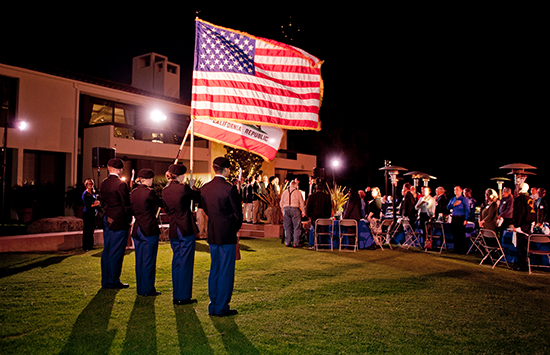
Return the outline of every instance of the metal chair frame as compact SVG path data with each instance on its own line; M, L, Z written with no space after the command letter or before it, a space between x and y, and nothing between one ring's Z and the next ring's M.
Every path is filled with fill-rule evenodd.
M352 219L343 219L339 221L339 251L342 251L342 246L347 247L354 247L353 252L356 252L358 248L358 238L359 234L357 221ZM342 241L343 237L348 236L348 244L343 245ZM350 236L354 238L354 244L349 244L349 240ZM354 232L352 233L347 231L349 227L354 227ZM344 249L344 251L351 251L353 250L348 250ZM343 226L345 231L343 233Z
M447 252L447 247L445 234L444 227L443 223L439 222L427 222L426 225L426 239L431 238L433 244L433 238L437 239L441 238L441 245L440 247L439 254L441 254L444 247ZM434 229L441 229L442 235L438 235L434 234ZM426 253L428 250L426 247L425 249Z
M531 255L546 256L550 262L550 250L546 250L534 249L531 248L531 243L550 244L550 237L546 235L542 234L534 234L529 236L528 240L527 249L527 254L529 274L533 274L531 268L534 267L546 268L550 268L550 265L532 264L531 259Z
M328 251L328 249L319 249L319 246L330 246L330 251L333 251L333 240L334 224L331 219L320 219L315 220L314 239L314 247L316 251ZM320 244L318 238L322 236L328 236L331 244ZM321 226L325 226L327 227L332 226L332 230L331 228L328 232L319 232L317 228Z
M481 259L480 265L482 265L484 261L488 258L490 258L493 264L492 269L496 268L495 267L502 258L506 264L508 268L510 268L505 255L504 249L501 244L495 232L491 230L485 229L481 229L480 232L482 240L482 245L486 252L486 254L482 260ZM496 246L492 245L488 245L487 240L493 240L493 238L496 242ZM496 253L499 259L495 259L491 253Z
M482 248L482 236L481 231L474 237L468 237L465 239L470 239L471 241L471 245L466 254L469 254L475 246L477 249L482 255L483 256L485 256L485 253L483 249Z
M389 246L390 250L394 250L393 249L390 242L391 240L391 233L392 229L393 221L392 219L386 219L379 222L379 226L371 230L372 235L375 242L384 251L383 245L386 244ZM384 227L387 227L386 231L384 233Z

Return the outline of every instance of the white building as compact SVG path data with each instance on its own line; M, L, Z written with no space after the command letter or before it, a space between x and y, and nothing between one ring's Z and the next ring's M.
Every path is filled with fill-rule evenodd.
M10 125L19 120L27 121L27 130L8 128L7 136L6 175L6 209L11 207L9 190L16 185L49 185L52 192L51 204L47 208L49 215L71 214L63 208L63 197L68 188L82 183L86 178L92 178L98 182L106 176L106 170L92 167L92 148L114 148L117 156L125 161L125 175L129 179L132 169L151 168L159 175L163 175L169 165L174 161L190 118L190 102L180 99L180 67L159 54L151 53L134 58L132 86L97 79L82 77L71 74L24 68L0 63L1 104L0 111L0 131L4 137L4 126L6 116ZM316 156L284 152L287 140L284 136L279 155L274 161L263 163L263 174L280 176L281 182L288 173L311 175L316 164ZM226 153L224 146L201 139L196 139L194 153L194 175L208 181L212 178L211 163L214 158ZM151 119L152 110L160 110L168 119L160 124ZM179 159L189 167L189 142Z

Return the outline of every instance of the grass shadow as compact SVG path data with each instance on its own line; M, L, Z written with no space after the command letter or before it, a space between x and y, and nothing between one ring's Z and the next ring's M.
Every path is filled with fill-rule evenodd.
M220 334L225 348L228 354L261 354L239 329L233 317L225 317L221 318L215 317L211 317L214 326Z
M137 353L154 354L157 352L157 341L155 311L154 303L157 297L151 296L143 296L137 295L134 304L132 311L129 318L126 333L126 337L123 346L122 354L133 354Z
M60 354L108 354L112 343L116 335L117 329L108 329L109 322L115 299L118 290L104 289L102 287L78 317L74 325L71 333L65 345Z
M181 354L212 354L214 353L210 347L207 339L193 305L174 305L174 310L176 319L178 338Z
M43 258L39 257L38 260L29 262L29 263L20 266L10 265L4 266L0 268L0 278L8 277L10 276L37 268L45 268L52 265L60 263L71 255L55 255L53 256L47 256Z

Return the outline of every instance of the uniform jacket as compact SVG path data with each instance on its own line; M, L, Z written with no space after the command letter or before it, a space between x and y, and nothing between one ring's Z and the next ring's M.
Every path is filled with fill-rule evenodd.
M214 179L204 185L201 190L201 200L204 211L208 217L207 240L209 244L214 244L218 245L227 244L237 244L237 233L242 225L243 219L241 199L236 187L229 183L222 176L216 176Z
M154 190L145 185L138 185L138 187L131 192L130 197L132 208L132 210L136 220L133 227L132 236L137 237L137 227L139 226L143 235L148 236L160 235L160 230L158 225L157 214L158 208L162 206L162 202Z
M176 226L180 230L181 234L185 237L198 234L199 232L196 222L191 210L191 200L198 202L201 194L199 191L194 190L187 184L182 184L172 180L169 185L163 189L163 199L166 213L169 215L170 219L169 238L174 239L178 239Z
M106 218L111 230L129 230L132 215L129 192L129 186L116 175L112 174L101 183L100 190L100 195Z

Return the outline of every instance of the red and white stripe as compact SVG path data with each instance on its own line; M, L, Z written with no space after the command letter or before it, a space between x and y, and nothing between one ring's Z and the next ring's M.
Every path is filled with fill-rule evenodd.
M205 118L238 121L249 124L270 125L288 129L307 129L320 130L319 111L322 95L322 80L320 72L321 62L316 58L297 48L264 39L256 38L255 60L255 75L220 72L194 71L193 76L192 105L192 117L199 119Z

